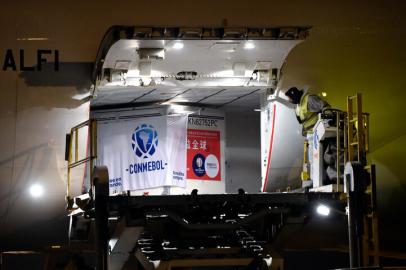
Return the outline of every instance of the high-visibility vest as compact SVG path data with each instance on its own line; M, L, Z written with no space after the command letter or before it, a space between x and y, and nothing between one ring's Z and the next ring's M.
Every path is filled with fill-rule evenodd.
M308 98L310 94L311 93L304 93L301 98L300 102L296 108L296 114L299 118L302 123L303 129L303 131L312 133L311 132L313 127L316 123L318 119L318 113L308 111Z

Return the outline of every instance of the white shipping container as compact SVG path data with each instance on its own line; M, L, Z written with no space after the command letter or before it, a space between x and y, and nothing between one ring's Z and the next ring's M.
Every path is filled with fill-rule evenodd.
M153 117L183 113L188 113L187 138L187 151L186 188L171 186L164 186L144 189L130 190L132 195L190 194L193 189L197 189L200 194L220 194L225 193L226 188L225 151L225 120L224 113L220 110L182 106L163 105L150 107L113 110L93 111L91 117L98 120L98 153L100 153L104 142L100 139L105 137L103 133L109 130L109 125L113 129L118 122L127 122L137 119L146 119ZM205 166L201 172L197 172L193 167L199 157L202 157ZM111 154L117 153L117 158L114 162L122 162L120 153L130 149L118 149ZM98 165L104 165L104 158L99 156L95 163ZM111 195L115 195L119 194L110 189ZM116 158L109 156L110 160ZM171 162L179 162L175 161L171 160Z

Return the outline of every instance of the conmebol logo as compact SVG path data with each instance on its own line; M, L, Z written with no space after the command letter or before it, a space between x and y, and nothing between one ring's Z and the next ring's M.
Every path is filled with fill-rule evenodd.
M142 124L137 127L132 135L132 146L133 150L138 157L143 158L148 158L152 156L155 152L158 145L158 136L157 132L153 126L148 124Z

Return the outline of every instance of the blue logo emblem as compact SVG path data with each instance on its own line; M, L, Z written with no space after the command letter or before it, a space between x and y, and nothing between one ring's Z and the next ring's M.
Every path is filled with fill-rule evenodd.
M148 158L152 156L155 152L158 145L158 136L157 132L153 126L148 124L142 124L137 127L132 135L132 148L136 155L141 158Z
M204 176L206 172L205 169L205 157L201 154L199 153L195 155L192 162L193 172L194 170L195 175L200 177Z

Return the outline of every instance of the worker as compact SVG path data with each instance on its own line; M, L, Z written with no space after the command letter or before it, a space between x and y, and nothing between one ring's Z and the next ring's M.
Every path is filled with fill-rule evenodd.
M322 110L331 106L328 103L317 95L299 89L295 87L293 87L286 91L285 95L289 98L289 102L296 105L295 111L297 120L302 126L302 135L306 137L304 147L304 151L303 170L301 174L302 183L302 187L311 187L313 183L312 182L311 169L313 161L313 126L317 123L318 119L318 114L322 112Z
M318 114L323 111L323 109L330 107L330 106L327 102L317 95L308 92L304 92L304 90L300 90L296 87L292 87L284 94L288 97L290 102L296 105L296 116L299 123L302 124L302 135L305 136L309 133L312 133L312 130L318 119Z

